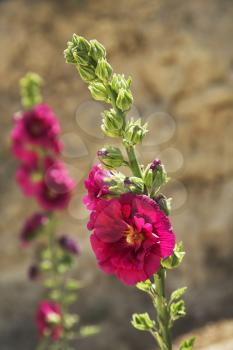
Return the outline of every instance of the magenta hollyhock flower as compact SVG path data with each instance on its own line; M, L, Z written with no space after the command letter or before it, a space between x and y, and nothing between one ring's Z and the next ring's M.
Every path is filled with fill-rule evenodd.
M39 188L40 183L43 179L44 167L44 163L48 162L47 156L43 161L40 162L38 157L36 154L32 154L31 157L30 162L29 160L21 164L16 173L16 180L18 184L21 188L25 195L30 196L32 196L36 194Z
M15 115L15 126L12 132L12 148L14 155L18 158L22 160L28 160L38 147L48 150L51 150L56 153L61 153L62 145L59 139L60 129L60 125L58 120L51 108L45 104L39 104L32 108L31 110L23 112L19 114Z
M102 199L98 203L95 210L92 214L89 225L94 230L91 236L91 244L99 265L101 269L107 273L115 275L126 284L133 285L140 281L144 281L158 271L161 259L168 257L173 253L175 242L175 236L168 218L161 210L156 202L144 195L137 195L133 193L123 194L118 198L107 200Z
M64 235L60 237L58 241L61 248L70 253L76 255L80 253L80 249L76 242L73 239L66 235Z
M63 332L62 319L62 314L61 310L60 305L54 302L47 300L45 300L41 302L37 311L36 318L38 330L41 337L46 336L51 336L51 338L55 341L59 340L61 337Z
M38 236L38 235L45 226L49 223L49 219L47 213L38 212L33 214L26 221L20 234L20 240L24 246L26 245Z
M56 160L51 163L49 161L46 166L47 168L42 182L40 183L39 188L36 194L37 199L39 203L44 209L49 210L62 210L66 208L71 198L72 192L75 186L75 182L70 176L62 161Z
M108 185L104 182L104 179L107 178L111 177L111 172L103 168L102 168L100 164L96 165L94 165L91 170L88 177L85 181L84 183L88 193L84 198L83 201L86 206L89 210L91 210L95 209L99 199L104 195L108 194L109 193L109 189Z

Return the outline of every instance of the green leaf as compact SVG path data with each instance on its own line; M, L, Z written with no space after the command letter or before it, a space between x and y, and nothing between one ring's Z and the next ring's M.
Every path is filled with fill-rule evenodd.
M81 337L86 337L94 335L100 332L100 328L99 326L91 325L87 325L89 326L84 326L80 328L80 333Z
M79 317L78 315L70 314L66 314L64 317L64 325L66 329L71 329L75 324L79 322Z
M181 345L179 349L180 350L192 350L193 348L194 343L195 341L195 337L193 337L189 339L184 341Z
M151 319L148 313L138 314L136 313L132 315L132 317L131 324L137 329L143 331L147 331L153 329L155 326L155 322L152 320Z
M172 255L165 259L161 262L162 266L168 269L172 269L178 267L181 263L182 262L185 255L185 253L183 250L183 243L181 242L177 244L176 244L173 255Z
M176 290L171 294L170 303L172 303L172 302L177 300L181 298L182 295L186 292L187 288L188 287L183 287L181 288L180 288Z
M148 293L150 293L151 289L153 285L151 281L149 279L147 280L146 281L137 283L136 286L138 289Z
M172 303L170 307L170 317L172 322L180 318L185 316L186 314L185 305L183 300L181 300L175 303Z

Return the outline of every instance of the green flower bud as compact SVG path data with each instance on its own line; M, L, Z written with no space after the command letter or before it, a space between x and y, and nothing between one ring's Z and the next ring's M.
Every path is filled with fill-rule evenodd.
M42 102L42 97L41 92L40 90L43 83L43 81L41 77L35 73L27 73L20 81L20 88L22 105L26 108L30 108L35 105Z
M132 94L130 90L127 90L123 88L122 87L119 91L116 101L116 105L120 110L124 111L128 111L131 107L133 102L133 98Z
M124 181L125 186L129 192L133 192L134 193L140 194L144 193L144 183L142 179L138 177L126 177Z
M171 269L178 267L182 262L185 255L185 253L183 250L183 243L181 242L177 244L176 243L174 250L173 255L172 255L167 258L163 260L162 260L161 264L164 268Z
M120 149L116 147L110 146L105 147L107 148L103 148L97 152L98 157L102 164L104 164L107 168L112 169L122 166L124 164L125 164L124 158Z
M99 82L94 82L90 84L88 88L90 90L92 97L96 100L108 102L109 101L107 91L104 85L105 84L103 84Z
M171 204L172 198L167 198L163 195L161 193L161 195L155 198L156 202L158 203L161 210L164 211L164 212L167 216L170 215L171 211Z
M81 65L78 65L77 68L78 71L82 80L89 83L90 82L94 81L96 78L95 72L94 68Z
M84 38L75 34L73 34L72 41L67 42L67 48L64 52L65 57L67 63L77 64L88 65L89 63L89 58L88 54L90 47L90 45L88 41Z
M89 55L93 60L97 62L99 59L107 57L106 56L106 51L103 45L101 44L96 40L91 40L90 42Z
M104 133L108 136L113 137L117 137L121 136L122 132L123 125L124 121L122 117L116 113L112 108L110 111L106 111L102 113L103 118L101 127Z
M95 72L99 79L103 81L107 81L111 78L112 72L113 71L111 66L104 58L100 58L102 59L98 60L97 66Z
M168 179L167 174L164 167L159 159L155 159L154 161L147 166L144 172L143 177L145 183L147 187L147 188L151 190L151 192L156 193L162 185L168 182Z
M148 131L147 128L147 124L142 125L141 123L141 119L139 119L135 121L133 119L129 122L128 122L125 129L123 141L126 146L132 146L141 143L143 138Z
M128 90L130 89L131 83L132 81L130 77L128 80L125 79L124 74L118 74L114 73L110 84L112 89L118 94L120 89L122 88Z

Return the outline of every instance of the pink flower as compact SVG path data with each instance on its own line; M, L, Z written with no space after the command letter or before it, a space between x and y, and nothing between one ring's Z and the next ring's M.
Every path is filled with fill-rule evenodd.
M20 239L23 245L27 245L30 241L34 240L41 232L45 226L49 223L49 219L47 214L38 212L31 215L25 223L22 230L20 235Z
M46 150L50 150L56 153L60 153L62 147L61 143L58 138L60 131L60 126L58 121L53 111L48 105L44 104L39 104L31 109L15 116L15 126L12 132L12 148L14 155L18 158L22 160L26 160L30 159L31 155L37 151L39 146L39 148L43 148Z
M47 163L47 169L44 176L43 180L40 184L36 196L39 203L44 209L49 210L62 210L66 208L71 198L72 192L75 186L75 182L69 175L67 170L62 162L56 159L52 164Z
M44 159L42 162L39 162L39 158L36 154L32 154L31 157L30 161L28 160L21 164L16 173L16 180L19 185L24 193L24 194L28 196L32 196L36 194L38 190L40 184L43 178L44 166L43 168L44 163ZM47 162L46 158L45 161Z
M102 168L100 164L93 166L89 174L88 179L84 181L85 186L88 191L88 194L84 197L83 201L89 210L94 210L101 196L105 195L109 193L108 185L104 182L104 179L107 178L111 177L111 172L107 170Z
M59 340L61 337L63 332L62 319L62 314L61 310L60 305L54 302L47 300L45 300L41 302L37 311L36 318L38 330L41 337L46 336L51 336L51 338L55 341Z
M108 200L101 199L96 207L96 211L92 213L89 225L94 230L91 236L91 244L99 265L101 269L107 273L115 275L126 284L133 285L138 282L146 280L159 270L161 259L170 256L173 252L175 241L175 236L168 218L155 202L147 196L130 193L123 194L118 198Z

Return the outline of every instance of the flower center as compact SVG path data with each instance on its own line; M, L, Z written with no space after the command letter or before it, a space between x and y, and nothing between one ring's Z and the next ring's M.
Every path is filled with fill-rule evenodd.
M126 229L124 233L126 237L126 240L128 244L133 245L139 243L141 243L145 238L143 234L143 233L136 231L133 227L129 225L127 229Z

